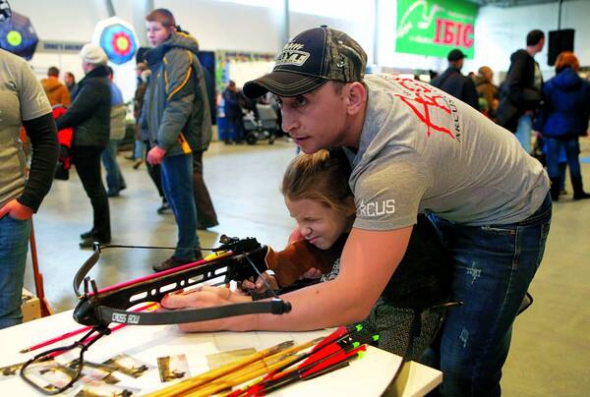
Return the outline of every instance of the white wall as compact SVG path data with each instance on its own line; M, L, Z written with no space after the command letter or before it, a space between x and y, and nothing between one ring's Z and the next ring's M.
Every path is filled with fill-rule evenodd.
M248 6L234 3L211 0L157 0L153 2L155 8L169 8L175 16L177 24L188 31L199 40L201 50L232 50L273 53L282 46L282 20L284 12L282 7ZM283 1L277 0L276 4L281 5Z
M393 0L362 0L362 7L358 7L359 1L343 0L290 0L292 11L289 18L289 32L285 32L283 0L260 1L258 6L250 6L229 1L203 0L153 0L154 7L169 8L175 15L179 24L198 39L203 50L218 50L275 53L281 49L287 36L291 37L303 30L324 24L347 32L367 50L370 65L376 60L379 66L401 70L422 69L444 70L448 63L441 58L395 53L395 27L397 2ZM474 70L483 65L488 65L498 73L508 69L510 53L525 46L526 33L535 27L547 31L557 29L557 3L522 7L503 8L488 6L480 8L476 23L475 40L475 59L467 61L464 72ZM105 0L12 0L13 10L29 16L39 36L44 40L73 41L84 42L90 40L96 21L109 17ZM590 65L590 47L586 43L590 30L587 20L590 15L590 0L570 0L564 2L562 8L562 28L576 28L575 49L583 65ZM135 25L140 43L146 45L144 34L144 18L151 0L112 0L118 16ZM37 53L31 63L39 74L44 74L48 66L56 65L63 71L72 71L81 79L82 73L78 57L73 54L60 55ZM126 100L130 99L136 86L132 62L115 69L117 85L122 86ZM552 75L552 68L546 65L547 50L536 56L547 78ZM377 25L377 44L373 34ZM352 3L357 6L346 10Z
M535 57L541 68L546 79L554 75L553 67L547 65L548 31L558 29L558 3L553 4L543 4L523 7L501 8L489 6L482 7L479 12L476 25L475 60L469 64L477 67L487 65L497 72L507 71L510 65L510 55L515 51L526 46L526 36L529 31L535 29L542 29L546 35L546 44L544 50ZM590 47L587 42L590 35L590 26L587 21L590 16L590 1L584 0L563 1L561 29L570 28L575 29L574 51L579 58L581 65L590 66Z

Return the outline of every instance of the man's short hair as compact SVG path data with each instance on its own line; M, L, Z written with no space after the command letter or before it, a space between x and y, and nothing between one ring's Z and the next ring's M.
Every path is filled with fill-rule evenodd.
M545 36L544 32L540 30L536 29L531 31L527 34L527 38L526 40L527 46L534 46L538 44Z
M51 66L53 67L49 67L47 73L48 76L58 77L60 73L59 69L57 67Z
M465 54L459 49L454 49L450 51L447 56L447 60L450 62L456 62L465 58L466 58L466 54Z
M158 22L162 24L165 28L176 27L176 23L175 19L173 15L169 10L164 8L159 8L161 9L156 9L150 12L146 17L146 21L151 22Z

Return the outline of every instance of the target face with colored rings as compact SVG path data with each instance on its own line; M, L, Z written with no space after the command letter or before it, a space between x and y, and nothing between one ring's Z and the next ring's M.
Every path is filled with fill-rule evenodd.
M122 64L127 62L133 58L138 48L135 36L129 28L120 24L116 24L105 27L100 36L100 45L105 51L110 61L116 64Z

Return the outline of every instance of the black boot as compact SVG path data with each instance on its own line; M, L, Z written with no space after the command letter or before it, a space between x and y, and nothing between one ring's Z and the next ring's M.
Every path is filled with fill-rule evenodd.
M583 189L582 179L583 178L580 177L576 178L572 178L572 182L574 193L573 199L575 200L579 200L586 199L590 198L590 194L586 193Z
M559 200L559 196L561 188L560 189L561 183L561 178L557 177L558 178L551 178L551 185L550 192L552 200L553 201L555 202Z

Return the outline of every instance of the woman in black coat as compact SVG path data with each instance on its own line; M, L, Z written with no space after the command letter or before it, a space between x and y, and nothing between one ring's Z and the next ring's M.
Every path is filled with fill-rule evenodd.
M94 222L91 230L81 234L80 248L91 248L95 240L101 243L109 243L111 239L109 204L105 188L101 176L100 156L109 141L110 127L111 93L106 67L107 57L104 51L99 46L92 44L87 44L81 49L82 67L86 76L78 83L78 90L74 100L67 112L56 121L58 129L70 127L74 128L73 151L73 163L76 167L79 176L88 197L90 198L93 210Z

